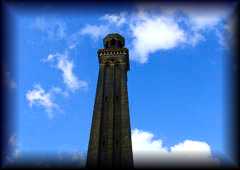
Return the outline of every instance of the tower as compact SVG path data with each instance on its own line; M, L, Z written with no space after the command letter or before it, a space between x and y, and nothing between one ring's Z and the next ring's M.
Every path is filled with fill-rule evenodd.
M128 103L127 78L127 73L129 70L129 60L128 49L124 47L125 41L121 35L114 33L116 34L108 34L104 39L104 48L98 50L99 67L99 71L96 94L90 136L87 159L87 167L133 167L133 158L131 138L131 133L129 112Z

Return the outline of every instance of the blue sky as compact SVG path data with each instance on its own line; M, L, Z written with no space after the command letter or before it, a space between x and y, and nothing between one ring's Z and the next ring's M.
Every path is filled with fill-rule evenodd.
M103 6L95 7L83 6L79 8L54 8L50 5L41 7L31 10L23 5L8 6L8 10L14 22L12 44L12 55L16 69L9 70L7 74L10 80L11 94L16 96L16 108L13 114L16 131L12 133L11 140L17 151L17 155L24 155L24 153L40 153L81 152L86 153L88 144L98 71L97 50L103 47L102 40L108 33L118 32L125 37L126 45L130 52L130 69L128 76L129 103L134 153L143 150L171 153L179 151L202 151L205 157L213 157L217 154L230 157L226 137L228 130L227 119L230 113L228 106L229 86L228 66L230 61L230 44L232 30L231 26L232 22L231 13L234 7L228 4L209 6L198 6L155 4L148 4L135 4L118 6Z

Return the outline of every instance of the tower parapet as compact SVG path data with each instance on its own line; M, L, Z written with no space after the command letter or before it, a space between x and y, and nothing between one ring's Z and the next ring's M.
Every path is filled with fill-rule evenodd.
M113 33L115 34L109 34L105 37L103 41L104 45L104 48L98 50L98 54L99 64L126 64L126 67L127 71L130 69L129 64L129 53L128 49L124 47L125 43L125 39L119 34L117 33Z

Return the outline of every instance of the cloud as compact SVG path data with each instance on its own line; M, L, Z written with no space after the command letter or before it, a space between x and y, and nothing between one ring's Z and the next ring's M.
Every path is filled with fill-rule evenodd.
M168 17L162 16L149 17L146 13L141 13L130 26L134 38L132 43L133 45L133 54L131 55L133 60L137 60L141 63L146 63L149 57L149 54L155 52L159 50L165 50L173 48L186 41L186 37L185 33L172 18Z
M86 157L85 153L82 153L84 152L78 150L64 151L60 150L59 152L58 150L57 157L57 161L63 163L64 165L64 162L69 164L73 166L85 167L86 161Z
M76 47L76 46L79 42L81 35L80 31L75 32L69 35L67 33L67 28L66 23L62 20L57 18L51 17L47 18L43 17L37 17L34 22L32 26L31 27L47 36L50 40L55 40L57 41L62 40L66 41L68 47L66 48L71 49L72 49Z
M121 12L119 15L115 14L106 14L102 17L100 19L108 21L110 23L112 23L116 25L116 26L120 26L124 24L125 22L126 24L126 14L125 12Z
M49 118L52 119L54 115L53 115L52 111L55 109L59 109L59 106L54 102L52 98L53 98L53 94L45 91L41 86L42 85L36 84L32 90L28 90L26 94L26 98L29 103L30 107L32 107L34 105L38 105L44 108L47 113Z
M107 21L106 24L111 23L117 27L122 24L126 24L127 28L124 32L130 35L130 59L143 64L147 62L153 53L164 50L170 50L180 46L184 46L189 45L194 46L201 42L206 42L208 39L205 34L208 30L213 32L219 40L220 45L223 45L222 28L224 26L224 22L231 12L229 6L220 4L216 4L215 6L207 5L198 6L189 4L178 4L172 5L161 3L140 3L136 5L136 10L129 14L122 12L119 14L114 13L110 14L106 14L99 19L102 20Z
M21 155L22 154L19 146L20 144L18 140L17 141L17 137L16 134L12 134L9 138L8 143L8 147L4 150L7 152L3 153L4 158L3 156L3 163L2 165L6 167L9 165L13 165L18 159L19 161L19 159Z
M225 32L223 28L227 26L224 22L229 16L231 11L227 5L224 6L220 4L220 5L216 4L215 6L209 6L203 5L198 7L194 6L190 7L182 6L178 8L187 16L186 21L185 19L186 24L190 27L192 33L189 33L189 40L188 42L194 46L195 45L199 42L203 40L207 40L207 38L205 38L204 33L207 31L213 31L213 34L216 34L217 39L218 37L218 42L221 47L224 47L224 36L227 36L225 35L223 36L224 32Z
M197 43L201 42L199 41L204 41L207 39L202 35L203 34L196 31L191 34L188 34L188 43L192 45L193 46L197 45Z
M77 78L73 72L74 65L73 61L69 60L67 52L64 54L57 53L55 54L49 54L46 60L43 61L48 62L55 62L56 60L56 65L54 66L62 72L63 81L66 85L72 92L79 89L83 88L87 88L88 85L86 81L80 80Z
M135 129L133 130L132 131L132 140L133 150L134 152L143 151L157 151L165 153L167 153L167 148L164 148L162 145L162 140L158 139L159 140L153 140L154 135L151 133L146 131L138 130L140 129Z
M203 6L195 7L197 6L194 6L190 7L180 7L181 11L186 14L190 23L191 27L195 30L210 29L217 26L222 21L226 18L229 12L229 9L225 6Z
M95 40L96 40L101 37L106 35L109 31L109 27L106 25L98 25L100 26L94 25L88 25L90 24L87 25L81 29L79 33L82 35L89 35Z
M132 142L134 162L135 166L150 166L171 165L174 163L181 164L188 163L189 165L201 163L200 165L209 164L216 164L217 162L213 156L211 152L211 148L205 141L186 140L170 147L164 147L161 139L154 139L154 135L150 132L145 131L137 129L133 129L132 132Z
M18 158L20 155L19 143L17 142L17 138L16 134L12 134L14 135L10 136L9 143L11 151L12 149L12 154L13 158Z
M221 47L226 48L224 49L231 47L235 46L234 45L234 34L236 30L234 30L234 21L233 23L234 18L230 18L223 27L222 30L217 29L216 31L216 35L218 38L218 42L220 46L221 44Z
M205 142L200 141L186 140L182 142L173 146L170 148L170 152L176 154L185 154L185 156L189 156L192 157L192 154L196 154L195 153L202 156L210 158L212 156L211 153L211 149L209 145Z
M73 62L68 60L66 59L68 58L63 57L59 59L57 67L61 70L63 74L63 78L64 82L71 90L75 90L86 86L87 85L86 82L79 80L78 79L73 73Z
M11 136L10 135L9 144L12 150L12 155L13 159L15 159L19 158L20 154L19 143L17 142L17 138L15 134Z
M111 26L115 26L119 27L122 25L126 23L126 13L124 12L122 12L118 14L106 14L103 16L99 17L99 20L104 21L105 21L103 24L95 25L88 24L81 28L79 32L75 33L75 35L70 39L73 39L73 40L70 46L70 48L74 48L76 45L76 44L74 40L75 39L80 35L89 35L92 39L96 41L97 40L100 38L102 38L108 34L109 33L114 31L111 30L115 30L115 28Z
M33 28L34 28L39 31L46 34L48 38L56 40L64 39L66 36L66 24L60 20L59 19L51 18L45 19L47 18L42 17L37 17L35 20L34 24L33 22Z
M212 28L216 26L229 16L231 14L231 10L232 6L228 3L229 4L225 3L205 4L203 3L198 5L189 3L183 3L173 4L169 5L168 3L151 3L143 4L141 3L137 5L138 12L141 11L147 12L152 15L156 15L167 16L175 19L177 22L181 20L182 21L187 22L188 26L190 26L192 30L193 29L199 30L200 29Z
M60 94L66 97L70 96L69 95L68 91L64 91L64 90L58 87L53 87L50 89L50 93L55 94Z
M80 34L80 32L76 32L74 33L68 37L67 41L68 47L69 49L73 49L77 46L80 41L81 32Z

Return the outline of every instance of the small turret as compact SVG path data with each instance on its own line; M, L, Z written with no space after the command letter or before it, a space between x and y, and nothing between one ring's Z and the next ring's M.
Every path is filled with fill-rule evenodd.
M121 35L117 33L112 33L114 34L109 34L103 39L104 47L105 48L123 48L125 44L125 40L124 39Z

